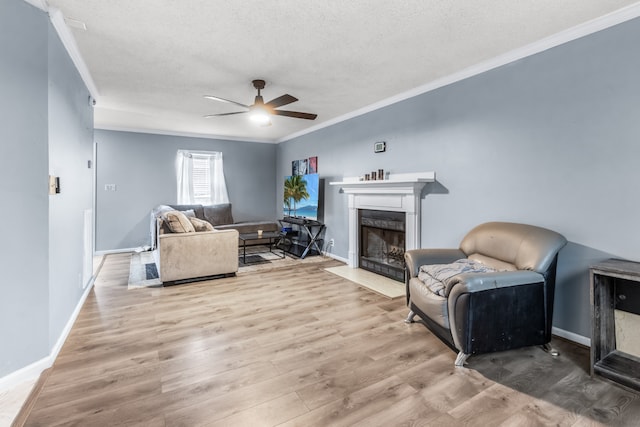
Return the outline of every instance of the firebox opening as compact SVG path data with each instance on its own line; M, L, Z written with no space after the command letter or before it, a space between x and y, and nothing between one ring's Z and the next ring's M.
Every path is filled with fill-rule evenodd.
M405 213L401 212L369 210L359 210L360 244L359 267L402 282L405 276L404 254L405 250Z

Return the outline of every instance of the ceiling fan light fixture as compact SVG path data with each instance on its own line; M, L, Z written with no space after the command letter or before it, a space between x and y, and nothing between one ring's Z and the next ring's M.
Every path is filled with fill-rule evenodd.
M252 83L254 87L258 92L252 105L246 105L241 103L216 96L210 95L204 95L205 98L218 101L234 104L245 109L245 111L237 111L207 115L207 118L211 117L226 116L248 113L249 119L260 127L271 126L270 116L274 115L293 118L311 120L316 120L317 114L306 113L295 111L280 110L276 108L298 101L298 99L288 94L284 94L265 103L261 93L266 84L264 80L253 80Z
M251 121L261 126L269 126L271 123L269 115L267 111L263 108L255 107L251 109L249 116Z

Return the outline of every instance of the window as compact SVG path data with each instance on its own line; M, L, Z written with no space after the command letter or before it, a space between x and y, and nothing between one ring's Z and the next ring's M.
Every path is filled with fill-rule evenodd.
M211 172L208 159L204 157L196 157L192 157L193 165L192 173L193 185L193 197L195 202L201 204L209 204L211 200Z
M222 157L222 153L218 152L205 152L197 151L179 150L177 154L177 202L180 204L198 204L209 205L229 202L223 170Z

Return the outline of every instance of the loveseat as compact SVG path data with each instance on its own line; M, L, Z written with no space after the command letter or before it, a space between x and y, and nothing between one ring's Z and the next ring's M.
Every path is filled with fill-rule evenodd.
M152 248L160 277L163 284L221 275L232 275L238 271L238 248L239 234L255 232L259 229L266 231L278 230L278 223L270 221L263 221L234 223L230 204L208 206L198 205L160 205L152 210L150 218L151 250ZM179 215L171 214L178 211Z
M525 346L542 345L550 349L555 283L558 252L566 243L566 239L558 233L536 226L504 222L492 222L478 225L466 235L457 249L419 249L406 251L405 258L407 268L406 293L410 313L405 322L412 323L415 315L419 316L430 330L459 354L454 365L462 366L470 355L511 349Z

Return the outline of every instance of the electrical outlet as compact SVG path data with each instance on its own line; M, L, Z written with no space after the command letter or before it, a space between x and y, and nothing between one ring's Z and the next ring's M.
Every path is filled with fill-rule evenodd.
M117 189L117 185L115 184L105 184L105 191L116 191Z
M333 247L335 243L335 242L333 238L329 240L329 247Z

